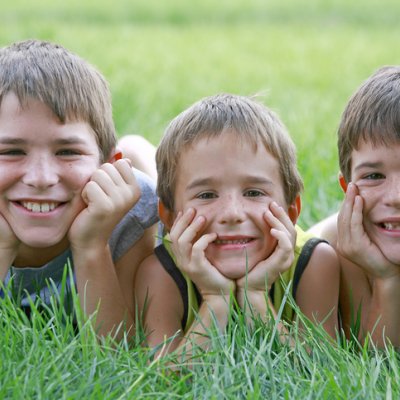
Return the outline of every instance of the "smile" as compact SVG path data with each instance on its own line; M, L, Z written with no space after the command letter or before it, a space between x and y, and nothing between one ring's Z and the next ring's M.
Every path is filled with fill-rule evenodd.
M21 205L28 210L34 213L46 213L51 211L55 209L59 204L60 203L52 202L40 202L42 203L34 202L21 202Z
M246 238L241 238L243 239L229 240L216 239L214 242L214 243L219 245L236 244L246 244L252 241L254 239Z
M389 230L399 230L400 228L400 223L386 222L381 224L384 229Z

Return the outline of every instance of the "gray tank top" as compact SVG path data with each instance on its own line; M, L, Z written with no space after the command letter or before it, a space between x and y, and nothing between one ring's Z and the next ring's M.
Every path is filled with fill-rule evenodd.
M66 294L63 299L67 313L72 310L72 301L70 289L72 276L69 276L67 265L71 265L71 271L73 271L73 262L71 250L67 249L61 254L46 264L41 267L29 268L30 267L18 268L11 266L4 281L4 285L10 289L13 296L17 296L24 309L30 308L30 299L34 301L39 295L46 304L50 304L50 298L55 296L59 297L64 275L66 287ZM113 261L115 262L124 255L127 250L142 237L144 230L154 224L158 221L157 207L158 199L155 192L155 183L145 174L137 170L134 170L136 178L141 190L141 196L138 202L123 218L114 229L109 242L111 252ZM8 283L12 280L11 285ZM5 294L0 291L3 296Z

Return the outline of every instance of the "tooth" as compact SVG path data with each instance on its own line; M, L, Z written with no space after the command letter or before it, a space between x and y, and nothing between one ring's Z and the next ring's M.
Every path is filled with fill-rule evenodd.
M35 212L40 212L41 210L40 204L35 203L33 204L32 205L32 211Z
M49 212L50 208L49 204L47 203L43 203L41 206L41 212Z

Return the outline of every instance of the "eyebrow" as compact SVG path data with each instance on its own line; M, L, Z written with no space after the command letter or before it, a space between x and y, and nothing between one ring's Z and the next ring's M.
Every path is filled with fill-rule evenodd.
M383 163L381 162L371 162L367 161L357 165L354 169L354 171L357 171L364 168L378 168L382 167Z
M26 143L26 140L18 138L10 137L0 137L0 142L1 144L5 144L18 145Z
M81 144L85 144L87 142L81 138L77 136L71 136L73 137L64 138L60 138L55 140L55 143L61 145Z
M85 142L83 139L78 136L71 136L73 137L63 138L59 138L54 141L55 144L60 145L61 145L84 144ZM6 137L0 137L0 144L13 145L22 145L28 143L29 141L25 139L12 137Z
M261 184L270 186L274 185L272 181L264 177L260 176L245 176L241 179L249 183L250 185L255 184ZM211 185L214 181L213 178L198 178L200 179L196 179L187 186L187 190L189 190L200 187Z

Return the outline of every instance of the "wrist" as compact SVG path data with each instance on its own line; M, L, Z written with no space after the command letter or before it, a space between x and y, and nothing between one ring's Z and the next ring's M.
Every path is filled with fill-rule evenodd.
M219 295L213 294L207 294L202 296L202 304L206 305L211 308L215 310L222 310L230 307L231 298L230 294L223 294Z
M397 295L400 291L400 275L392 275L394 276L386 277L377 277L373 278L373 291L381 293L395 294Z
M76 246L71 243L71 250L75 264L78 260L82 262L83 261L89 262L100 263L106 259L111 256L110 249L108 243L97 242L90 245L85 246L80 245Z
M0 265L6 265L11 266L17 256L18 250L15 248L4 248L0 249Z
M238 288L236 292L237 297L246 297L249 299L265 299L267 291L266 289L262 290L255 289L249 288Z

